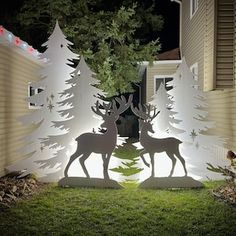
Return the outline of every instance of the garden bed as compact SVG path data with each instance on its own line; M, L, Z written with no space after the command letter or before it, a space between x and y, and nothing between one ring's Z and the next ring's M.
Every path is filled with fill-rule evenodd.
M0 178L0 208L5 208L10 206L20 199L24 199L29 198L29 197L34 195L47 185L47 184L39 182L34 176L30 175L27 176L23 178L17 178L17 175L13 174L11 174Z
M214 196L218 199L223 200L223 201L233 205L236 206L236 185L232 183L225 185L223 185L217 188L212 191Z

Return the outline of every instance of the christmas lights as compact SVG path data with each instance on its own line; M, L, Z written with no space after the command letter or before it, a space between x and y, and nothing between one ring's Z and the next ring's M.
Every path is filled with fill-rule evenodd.
M0 26L0 37L3 38L9 42L9 43L14 45L15 46L19 47L25 51L26 51L30 54L37 58L39 58L38 57L40 53L35 49L31 46L27 44L27 43L23 41L18 37L17 37L7 30L2 26Z

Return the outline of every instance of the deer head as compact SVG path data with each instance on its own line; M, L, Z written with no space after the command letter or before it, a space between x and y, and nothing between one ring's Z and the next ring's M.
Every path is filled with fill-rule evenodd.
M132 102L133 95L130 95L127 102L124 96L121 96L121 98L118 97L113 100L107 104L105 103L102 105L105 111L104 113L99 109L100 104L97 100L96 105L95 107L92 107L93 112L98 115L102 117L104 121L101 125L101 127L106 128L112 124L114 124L118 119L120 114L121 114L126 110L128 109ZM119 105L119 107L117 107L116 101Z
M133 104L131 104L131 109L134 114L139 117L139 120L140 130L144 128L145 126L146 131L148 131L152 133L154 133L154 131L152 127L152 123L151 123L154 118L161 112L159 110L158 113L156 107L150 105L144 105L145 111L140 103L138 106L138 108L133 106ZM151 116L151 112L153 111L153 113Z

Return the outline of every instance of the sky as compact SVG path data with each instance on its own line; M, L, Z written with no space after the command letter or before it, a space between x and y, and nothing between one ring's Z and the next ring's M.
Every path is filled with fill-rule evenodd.
M157 6L157 10L156 8L157 13L163 15L164 19L164 26L162 32L159 33L160 39L161 45L162 43L162 48L161 50L162 52L173 49L177 47L179 47L179 6L180 5L175 2L171 2L170 0L156 0Z
M179 6L180 5L175 2L171 2L171 0L155 0L156 4L156 10L157 14L159 14L163 15L164 19L164 26L162 31L158 33L162 47L160 52L162 52L173 49L179 46ZM16 8L24 2L24 0L11 0L5 1L5 0L1 3L0 14L0 26L1 24L1 14L4 10L4 8L8 9L8 11L12 11L9 9L13 9ZM15 27L9 25L9 26L2 25L5 27L9 30L10 30ZM152 0L148 0L146 1L150 1ZM11 33L15 34L14 32Z

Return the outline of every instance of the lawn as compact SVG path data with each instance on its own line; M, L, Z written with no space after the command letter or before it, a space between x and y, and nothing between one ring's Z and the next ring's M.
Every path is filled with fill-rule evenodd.
M37 195L30 199L21 201L12 207L1 212L0 215L0 235L77 235L81 236L100 235L135 235L205 235L225 235L235 235L236 231L236 208L214 199L211 194L211 190L223 183L221 182L205 182L205 189L191 190L142 190L131 184L120 190L104 189L68 188L63 188L53 185L49 186Z

